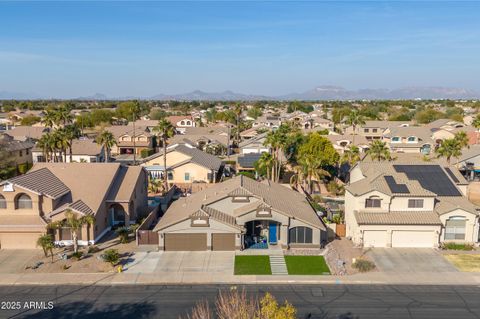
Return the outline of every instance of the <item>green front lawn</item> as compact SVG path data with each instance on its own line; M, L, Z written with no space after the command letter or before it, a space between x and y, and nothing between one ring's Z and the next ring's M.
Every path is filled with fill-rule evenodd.
M323 256L285 256L285 259L289 275L319 275L330 274L330 271L325 261Z
M235 256L235 260L234 275L271 275L271 272L269 256Z

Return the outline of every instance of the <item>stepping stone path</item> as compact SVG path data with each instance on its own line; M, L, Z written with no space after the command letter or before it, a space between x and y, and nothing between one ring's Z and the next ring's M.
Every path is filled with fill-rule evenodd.
M288 275L288 272L284 256L282 255L270 255L269 257L272 275Z

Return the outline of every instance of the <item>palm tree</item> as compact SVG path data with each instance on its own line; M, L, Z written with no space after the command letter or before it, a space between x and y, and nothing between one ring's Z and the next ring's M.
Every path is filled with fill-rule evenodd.
M477 137L476 139L476 143L478 143L480 126L480 114L476 116L472 123L473 124L471 125L477 129L476 133Z
M51 155L55 152L53 135L50 133L44 133L37 143L37 146L42 149L43 155L45 159L46 163L51 161Z
M133 149L134 147L133 156L133 163L135 166L136 162L136 125L135 123L138 118L138 116L140 112L140 105L138 101L136 100L132 102L131 107L132 116L133 132Z
M303 166L305 171L305 175L309 190L310 194L314 193L313 192L313 180L316 180L318 182L322 181L324 177L331 176L331 174L322 167L321 163L318 158L312 155L308 155L299 159L299 164Z
M163 185L161 180L152 178L149 178L148 191L153 194L158 194L159 192L163 187L162 187Z
M352 144L355 145L356 126L360 125L364 125L365 124L365 120L363 116L361 115L357 109L352 109L350 113L347 115L346 122L347 124L352 126L353 128L353 133Z
M271 179L271 169L273 168L274 164L274 159L272 155L272 154L265 152L261 154L260 158L256 161L255 165L256 169L257 169L257 173L259 173L258 171L262 171L265 170L267 179Z
M163 177L164 181L164 189L166 193L168 190L168 182L167 159L167 139L172 138L175 133L175 129L171 122L165 119L163 119L159 121L157 126L153 128L153 131L157 133L158 135L162 140L163 149L164 171Z
M350 145L347 149L345 149L342 157L341 160L342 163L348 163L350 167L351 166L355 165L360 159L360 152L359 147L358 147L354 145Z
M290 187L298 189L299 184L304 186L306 181L307 181L307 174L306 167L303 165L297 165L292 168L292 169L294 173L291 177L290 180Z
M65 126L73 121L73 117L70 112L71 111L70 108L64 105L63 105L59 107L56 112L56 116L55 116L57 124L63 124L63 127L66 127Z
M103 146L104 152L104 162L108 162L110 152L111 148L117 144L114 136L110 131L106 130L103 130L100 135L98 135L96 139L96 143L102 146Z
M460 146L462 148L466 147L469 148L469 139L465 131L458 131L454 136L454 138Z
M371 158L373 160L383 161L384 160L391 160L391 157L390 150L385 142L378 140L376 140L371 143L370 148L367 152L367 153Z
M49 251L52 259L52 264L53 262L53 253L54 243L51 235L49 234L43 234L45 235L41 235L37 240L37 241L36 245L42 247L45 257L48 257L48 253Z
M56 149L58 149L60 153L60 156L61 160L63 156L63 162L66 162L67 150L68 147L69 149L70 142L69 138L66 133L64 128L60 129L57 129L53 134L55 142Z
M237 103L234 108L235 119L236 125L235 139L235 143L237 146L240 141L240 125L241 123L240 118L242 114L243 110L243 106L239 103Z
M78 253L78 232L82 229L84 225L88 225L92 226L95 222L95 219L93 215L86 215L79 217L73 212L68 209L65 212L65 219L61 221L51 223L47 226L52 229L69 228L71 233L74 247L74 253Z
M450 164L451 158L454 157L458 157L462 155L461 150L462 148L460 143L453 138L449 139L443 140L439 147L436 150L437 156L438 158L443 157L447 158L446 159L448 164Z
M42 120L43 124L48 127L51 128L52 128L56 125L57 121L57 114L55 110L46 110L45 114Z
M69 152L70 162L73 162L72 146L74 138L75 139L77 139L81 136L81 132L79 128L76 124L72 124L72 125L65 126L64 130L66 137L68 140L68 144Z

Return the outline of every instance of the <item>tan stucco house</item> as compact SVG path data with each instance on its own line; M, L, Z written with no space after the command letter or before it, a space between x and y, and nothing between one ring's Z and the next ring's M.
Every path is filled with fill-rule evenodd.
M79 215L93 215L96 223L92 226L84 226L79 237L79 244L84 245L96 242L116 224L131 224L148 212L147 195L147 173L140 167L128 167L113 163L37 163L27 174L4 181L0 183L0 249L31 249L36 247L36 242L39 236L47 232L47 223L65 219L65 211L71 211ZM57 243L71 244L71 233L67 228L57 230L51 230Z
M422 162L360 162L351 170L350 183L346 188L345 205L346 236L351 238L354 243L366 247L437 247L443 242L477 243L479 238L478 213L478 207L469 202L466 196L467 183L461 174L455 168L442 163Z
M263 182L258 182L243 176L238 176L187 197L179 199L171 205L154 229L159 235L159 245L161 250L193 251L220 250L232 251L242 249L267 248L271 245L285 249L290 248L319 248L326 235L326 227L303 195L279 184L267 181Z

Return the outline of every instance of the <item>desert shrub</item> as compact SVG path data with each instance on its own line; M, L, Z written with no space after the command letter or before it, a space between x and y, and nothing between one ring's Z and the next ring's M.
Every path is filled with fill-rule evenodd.
M117 229L116 232L118 235L120 239L120 242L124 244L127 243L128 243L128 238L131 231L128 227L121 227Z
M80 251L72 253L71 258L78 261L79 260L82 258L83 254L83 252Z
M93 246L89 246L88 249L88 253L91 254L95 253L100 251L101 250L97 247L99 246L94 245Z
M323 203L325 201L323 197L319 195L315 195L312 197L313 201L315 201L317 203Z
M141 152L141 157L144 158L145 158L153 154L154 152L154 150L152 149L142 149Z
M375 268L375 264L373 262L366 259L357 259L351 266L361 272L367 272L372 270Z
M110 263L113 267L114 266L119 262L120 258L120 256L117 249L107 249L102 256L102 259L106 262Z
M471 244L459 243L449 242L445 242L447 243L442 243L442 244L441 248L445 250L456 250L469 251L474 250L474 246Z

